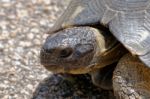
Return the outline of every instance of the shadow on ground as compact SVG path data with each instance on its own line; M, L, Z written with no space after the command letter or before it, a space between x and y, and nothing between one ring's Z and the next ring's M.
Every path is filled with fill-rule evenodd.
M112 91L109 91L103 90L99 88L94 86L92 83L89 75L67 75L53 74L55 75L51 75L41 82L36 89L33 95L32 99L115 99Z

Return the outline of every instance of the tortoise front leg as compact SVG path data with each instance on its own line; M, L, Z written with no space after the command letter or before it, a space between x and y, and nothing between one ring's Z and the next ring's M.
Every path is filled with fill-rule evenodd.
M113 84L115 96L120 99L150 99L150 68L146 67L137 57L130 55L132 54L127 54L120 60L114 72L113 77Z

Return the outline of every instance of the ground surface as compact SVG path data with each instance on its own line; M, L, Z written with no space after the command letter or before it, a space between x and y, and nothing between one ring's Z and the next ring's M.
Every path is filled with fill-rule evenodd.
M50 73L47 71L40 65L39 60L39 53L41 45L46 37L47 35L45 34L48 30L54 23L56 20L61 14L65 8L68 3L69 0L0 0L0 99L30 99L32 98L32 94L36 89L36 88L40 82L41 82L46 78L50 76ZM37 98L35 99L39 99L41 98Z
M69 0L0 0L0 99L30 99L32 96L31 92L32 93L35 89L38 84L46 77L49 75L49 72L44 69L44 68L40 66L38 57L41 44L46 36L44 33L51 27L56 20L59 15L60 17L60 15L66 6L67 2L63 2Z

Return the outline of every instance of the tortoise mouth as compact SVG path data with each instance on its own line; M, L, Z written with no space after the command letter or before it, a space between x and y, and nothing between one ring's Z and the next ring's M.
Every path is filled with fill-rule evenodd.
M62 67L62 66L50 64L49 65L45 64L42 64L46 69L54 73L63 73L64 71L64 69L60 67Z
M55 64L51 63L49 63L49 62L46 58L46 60L43 58L41 58L41 64L42 64L44 68L51 72L56 73L61 73L65 74L63 73L76 74L85 74L91 71L91 69L87 67L89 67L89 65L86 66L82 65L78 66L72 65L73 66L69 65L70 66L64 65L60 65L59 63L57 64L53 63ZM44 57L49 57L47 56L46 56Z
M43 65L46 69L54 73L63 73L76 74L85 74L90 72L91 70L88 68L86 68L83 66L79 68L67 67L62 66L58 65L49 65L51 64L47 65L48 64L44 65Z

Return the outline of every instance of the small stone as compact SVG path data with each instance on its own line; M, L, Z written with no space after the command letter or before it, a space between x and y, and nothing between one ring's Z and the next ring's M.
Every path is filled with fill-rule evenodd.
M5 95L1 98L4 99L9 99L9 95Z
M29 95L28 91L24 89L22 89L21 92L23 94Z
M5 64L1 59L0 61L0 65L3 66ZM0 58L1 58L1 57L0 56ZM0 68L0 70L1 70L1 69Z
M44 79L45 78L49 75L46 74L42 74L41 77L42 78Z
M28 47L32 45L32 43L28 41L21 41L19 44L19 45L24 47Z
M2 2L8 3L12 0L2 0Z
M44 0L44 3L48 5L51 3L51 0Z
M35 4L37 3L37 0L31 0L32 3Z
M33 86L30 84L28 84L27 87L28 89L33 90Z
M34 33L39 33L39 29L35 28L32 28L30 31Z
M11 82L16 82L17 80L17 78L13 77L9 79Z
M0 89L5 89L9 87L7 84L0 84Z
M6 80L5 79L4 84L8 84L10 82Z
M11 38L16 37L17 33L16 32L12 32L11 34L10 32L10 36L13 37Z
M8 18L11 19L15 19L17 17L14 15L9 15Z
M1 41L0 43L0 49L4 49L4 45L1 44Z
M34 38L34 34L33 33L29 33L27 36L28 39L31 40Z
M13 61L12 64L15 65L20 65L22 64L18 61Z
M46 26L48 24L48 20L42 19L44 20L40 20L40 24Z
M24 52L23 47L18 47L14 50L19 53L23 53Z
M33 41L35 45L41 45L41 41L38 39L34 39Z
M23 18L23 17L27 17L28 15L28 14L27 10L24 10L20 9L16 11L18 12L17 13L18 17Z

